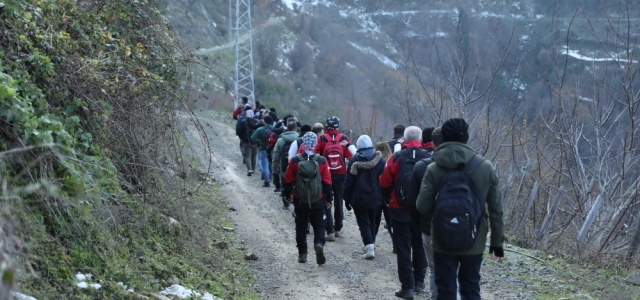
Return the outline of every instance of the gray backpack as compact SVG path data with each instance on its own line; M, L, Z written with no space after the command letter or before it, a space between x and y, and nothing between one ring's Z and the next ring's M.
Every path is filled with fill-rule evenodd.
M311 209L312 204L319 201L322 190L322 182L319 170L318 161L319 155L316 154L305 159L300 153L297 156L300 162L298 164L298 172L295 185L295 190L301 203L307 203Z

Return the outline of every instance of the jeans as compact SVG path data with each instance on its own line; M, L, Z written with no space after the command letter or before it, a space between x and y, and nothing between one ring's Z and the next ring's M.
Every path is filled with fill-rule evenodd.
M324 209L301 209L298 207L294 207L296 230L296 241L299 254L307 253L308 250L307 245L307 228L309 221L313 227L314 239L314 245L318 243L325 244L325 238L324 234L325 230L325 216Z
M354 208L354 212L361 236L364 245L375 244L375 218L377 209L365 210L359 210Z
M397 254L397 266L399 279L403 290L413 290L416 283L424 283L426 273L427 263L426 255L423 246L421 233L418 227L414 224L394 221L392 227L392 237L395 243Z
M269 183L270 181L270 174L269 163L268 159L267 152L266 150L259 150L258 154L259 158L259 162L261 171L262 171L263 177L265 183Z
M429 286L431 294L431 299L434 300L436 299L438 294L437 289L435 282L434 261L434 257L433 251L431 248L431 237L423 233L422 235L423 247L425 251L427 260L428 268L429 282Z
M248 171L251 170L255 170L256 165L257 147L258 146L252 145L249 143L244 143L244 161Z
M482 261L482 254L472 255L451 255L435 252L434 253L435 279L438 291L438 295L437 299L442 300L455 300L458 283L460 284L459 292L462 299L477 300L481 299L480 294L480 269Z
M343 196L344 188L344 182L347 174L331 174L333 194L334 198L334 212L333 217L335 225L331 224L335 231L339 231L343 228L344 208Z

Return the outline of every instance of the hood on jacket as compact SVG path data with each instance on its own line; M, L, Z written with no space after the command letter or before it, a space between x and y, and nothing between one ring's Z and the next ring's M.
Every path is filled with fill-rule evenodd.
M361 155L365 158L369 160L365 161L357 161L352 164L350 171L352 175L358 175L358 169L371 169L375 167L378 163L382 157L381 152L376 151L372 148L365 148L361 153L360 148L357 153ZM373 157L369 156L370 154L374 154Z
M438 166L448 169L456 169L463 166L472 159L472 158L476 153L472 148L465 144L458 142L446 142L437 147L433 155L433 159Z
M298 138L299 136L298 132L294 131L284 131L280 136L284 141L285 142L292 142Z

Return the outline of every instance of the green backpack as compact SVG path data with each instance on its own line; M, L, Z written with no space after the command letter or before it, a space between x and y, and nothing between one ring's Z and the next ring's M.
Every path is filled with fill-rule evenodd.
M311 209L312 204L319 201L322 190L322 182L317 161L319 156L317 154L305 159L300 153L297 156L300 162L298 164L298 172L295 185L295 190L302 204L303 203L307 203Z

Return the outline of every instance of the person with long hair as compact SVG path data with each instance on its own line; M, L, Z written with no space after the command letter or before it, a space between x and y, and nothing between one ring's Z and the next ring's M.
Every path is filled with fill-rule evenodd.
M375 218L375 233L376 237L379 230L380 225L381 223L383 213L384 215L385 223L390 235L392 235L391 229L391 219L389 213L389 208L385 203L389 203L388 199L382 199L382 204L380 205ZM387 142L377 142L374 146L375 151L380 152L383 160L386 162L392 154L391 148ZM396 252L395 248L395 244L393 244L392 252L394 253Z

